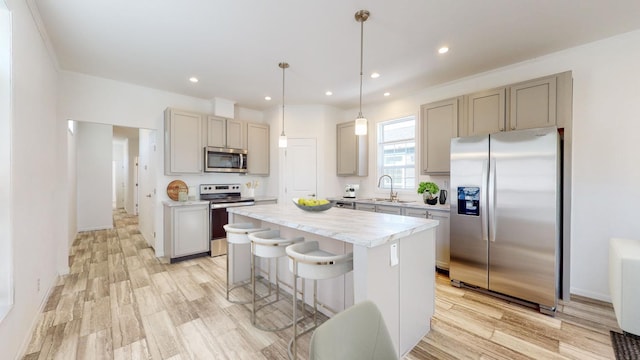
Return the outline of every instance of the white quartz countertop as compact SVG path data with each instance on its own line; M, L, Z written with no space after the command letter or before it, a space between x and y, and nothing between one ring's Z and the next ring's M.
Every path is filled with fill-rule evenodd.
M436 211L443 211L450 212L450 203L442 204L430 205L425 203L421 201L401 202L397 202L374 200L371 198L366 197L362 198L349 198L335 197L331 197L327 200L336 201L349 202L365 204L369 204L390 206L411 208L431 210Z
M249 217L271 223L342 241L366 247L375 247L435 227L440 223L436 220L426 219L346 209L332 208L322 212L310 212L302 210L291 204L280 204L278 205L262 205L227 208L228 212Z
M204 200L200 200L182 201L164 200L163 203L166 206L172 207L185 206L204 205L208 205L210 201Z

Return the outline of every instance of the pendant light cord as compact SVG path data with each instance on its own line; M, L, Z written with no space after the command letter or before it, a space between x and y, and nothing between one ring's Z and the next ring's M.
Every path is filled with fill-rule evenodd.
M285 132L284 128L285 128L284 124L285 114L284 115L285 107L285 69L289 67L289 64L285 62L281 62L280 64L279 62L279 67L281 67L283 72L282 77L282 107L282 131L281 136L285 136Z
M360 88L359 107L359 113L358 117L362 119L362 94L363 74L363 29L364 21L360 21L361 27L361 51L360 56L361 54L360 63Z

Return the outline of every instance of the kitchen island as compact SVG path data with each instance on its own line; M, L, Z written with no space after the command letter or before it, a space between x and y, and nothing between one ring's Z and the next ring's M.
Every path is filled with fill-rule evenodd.
M319 299L331 309L341 309L364 300L370 300L376 303L382 314L399 356L403 356L411 350L430 329L430 320L434 312L435 273L435 230L439 221L394 215L333 208L323 212L306 212L290 204L228 208L230 223L251 222L258 226L279 229L282 237L303 236L306 241L319 241L321 249L334 253L353 252L354 271L338 279L320 281L318 285ZM248 263L248 253L230 252L234 265L230 271L234 273L233 279L237 281L249 275L242 274ZM279 275L291 284L293 278L286 266L280 266ZM313 302L308 292L306 299L308 303ZM308 282L307 289L312 289L312 282Z

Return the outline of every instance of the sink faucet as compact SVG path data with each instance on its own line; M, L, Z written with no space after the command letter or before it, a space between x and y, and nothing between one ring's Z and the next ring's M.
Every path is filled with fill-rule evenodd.
M397 194L394 194L393 189L393 180L390 175L385 175L387 174L380 176L378 183L378 188L381 185L383 178L387 177L390 181L391 190L390 191L390 196L389 200L392 201L396 201L397 199Z

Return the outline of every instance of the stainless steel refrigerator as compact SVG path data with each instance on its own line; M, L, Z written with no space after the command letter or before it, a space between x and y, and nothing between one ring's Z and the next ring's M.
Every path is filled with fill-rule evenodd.
M453 285L460 286L465 284L523 300L538 305L542 313L555 314L559 294L561 237L561 147L557 128L536 129L504 132L483 136L456 138L451 140L451 183L450 276Z

